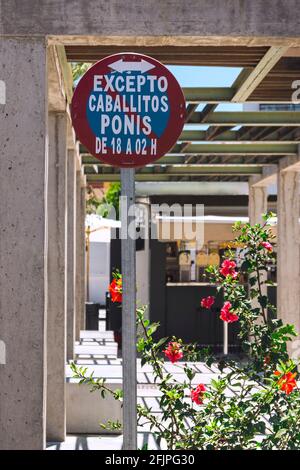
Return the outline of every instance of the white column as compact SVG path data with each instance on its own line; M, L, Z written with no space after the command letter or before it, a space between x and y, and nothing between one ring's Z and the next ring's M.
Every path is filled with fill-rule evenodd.
M295 325L299 334L300 332L300 265L299 210L299 174L294 171L290 171L282 169L283 162L279 165L278 178L278 187L277 210L278 221L277 226L278 249L277 268L277 300L278 316L286 323L291 323Z
M68 243L67 254L68 257L67 264L68 273L67 278L67 360L74 360L75 329L76 307L76 229L76 156L74 150L68 149L68 172L67 176L68 182L68 210L67 245Z
M47 299L46 289L47 283L47 201L47 126L46 45L45 38L8 38L2 37L0 41L0 80L5 81L6 93L6 104L0 103L0 219L1 223L0 248L0 340L5 344L6 354L6 364L0 364L0 449L12 450L25 449L39 450L45 448L45 422L46 346L45 342Z
M67 291L66 235L67 221L67 118L65 113L49 113L49 177L48 210L49 219L48 230L48 317L47 324L48 328L47 337L47 417L47 439L61 441L65 439L66 431L65 392L66 331Z

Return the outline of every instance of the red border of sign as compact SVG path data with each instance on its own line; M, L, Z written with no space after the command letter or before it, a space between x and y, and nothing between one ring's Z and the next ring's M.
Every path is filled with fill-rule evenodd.
M178 139L184 126L186 113L185 100L182 90L176 79L170 71L162 64L156 60L146 55L135 53L121 53L108 56L95 64L88 70L80 80L75 90L71 106L71 113L73 125L78 139L94 157L107 164L118 167L142 167L155 161L167 153L174 145ZM160 76L163 75L167 77L168 81L168 94L170 109L170 118L167 126L162 136L157 139L157 156L128 155L122 154L114 155L109 147L106 155L96 154L94 150L95 140L95 135L90 128L86 114L86 105L90 92L93 87L93 76L96 74L109 74L111 70L108 65L119 59L123 59L127 61L139 61L143 59L154 65L153 74ZM153 71L145 72L148 74Z

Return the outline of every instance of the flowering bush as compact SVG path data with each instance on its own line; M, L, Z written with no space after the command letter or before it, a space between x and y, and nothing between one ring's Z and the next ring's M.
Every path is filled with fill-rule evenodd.
M300 449L300 395L296 380L297 374L296 364L288 357L287 344L296 334L292 325L283 325L280 319L275 318L275 308L271 305L264 291L266 282L263 275L273 257L272 236L266 215L264 225L235 224L234 229L239 232L236 241L244 246L240 272L249 276L249 292L240 282L233 254L230 250L220 269L215 266L208 268L208 274L223 295L224 303L220 313L220 319L228 323L239 322L240 328L239 335L246 359L239 361L223 358L217 362L206 349L201 349L194 345L185 345L177 338L162 338L156 343L153 336L159 325L144 318L145 307L137 309L137 321L143 332L136 343L143 364L151 364L155 382L159 391L159 403L161 414L154 413L148 406L138 406L138 417L140 425L148 424L158 443L164 442L168 449ZM194 383L198 372L193 361L205 361L209 367L214 362L220 372L208 384ZM166 369L164 357L168 358L176 367L180 368L184 378L179 381ZM201 300L202 307L210 309L215 300L212 296ZM90 381L75 365L74 371L84 381ZM103 394L105 385L102 381L99 386L92 383L94 389L100 389ZM122 394L117 390L115 398L120 399Z
M109 291L111 299L112 302L117 303L121 303L122 301L122 277L120 273L118 272L114 272L113 275L113 279L110 285L109 286Z
M166 357L173 363L177 362L179 360L183 357L183 352L180 343L174 341L170 341L172 342L169 342L168 347L163 351Z
M209 296L207 297L202 299L201 302L201 307L208 309L209 309L214 305L215 301L215 297L213 296Z

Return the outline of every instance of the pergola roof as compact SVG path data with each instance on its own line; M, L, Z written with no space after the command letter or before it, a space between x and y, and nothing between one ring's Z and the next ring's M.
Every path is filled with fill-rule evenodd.
M281 158L288 156L298 156L298 143L300 139L300 111L258 111L220 112L216 111L217 105L224 102L239 103L254 102L276 104L291 103L293 90L292 83L300 77L300 49L283 46L259 47L233 46L188 46L184 47L172 46L140 46L134 48L135 52L149 55L166 64L229 67L239 67L243 69L231 87L201 87L183 89L187 104L187 125L177 143L169 153L153 164L136 170L136 181L247 181L249 176L262 174L264 167L276 165ZM65 47L68 62L94 62L108 55L128 50L127 46L91 46L74 45ZM88 183L93 185L98 182L119 180L120 175L119 169L103 164L89 154L81 147L82 162ZM197 110L199 103L206 104L201 112ZM202 125L208 126L205 130L198 128Z

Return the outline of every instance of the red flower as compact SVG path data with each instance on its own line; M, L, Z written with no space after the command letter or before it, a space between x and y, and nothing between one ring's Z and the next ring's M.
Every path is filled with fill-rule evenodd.
M203 404L204 391L205 393L206 389L206 386L205 388L204 384L199 384L196 388L191 390L191 397L192 401L199 405Z
M239 319L238 315L237 315L231 311L230 310L232 306L230 302L228 301L226 301L223 306L221 310L221 312L220 319L224 321L224 322L231 323L238 321Z
M281 372L276 370L274 373L275 376L283 376L277 381L278 385L282 391L283 391L287 394L290 394L297 385L295 378L297 374L289 372L282 375Z
M122 279L121 277L119 278L114 278L109 287L110 297L111 295L111 300L113 303L122 302Z
M172 363L174 363L181 359L183 356L183 352L182 352L180 343L176 342L169 342L168 345L167 349L163 351L164 353Z
M261 242L261 246L263 246L267 251L272 252L273 250L273 246L268 242Z
M236 264L233 260L225 259L227 260L224 260L221 266L220 273L225 277L229 276L229 275L234 279L236 279L238 274L235 270Z
M202 299L201 302L201 307L208 309L210 309L214 303L215 301L215 297L213 296L209 296L207 297Z

